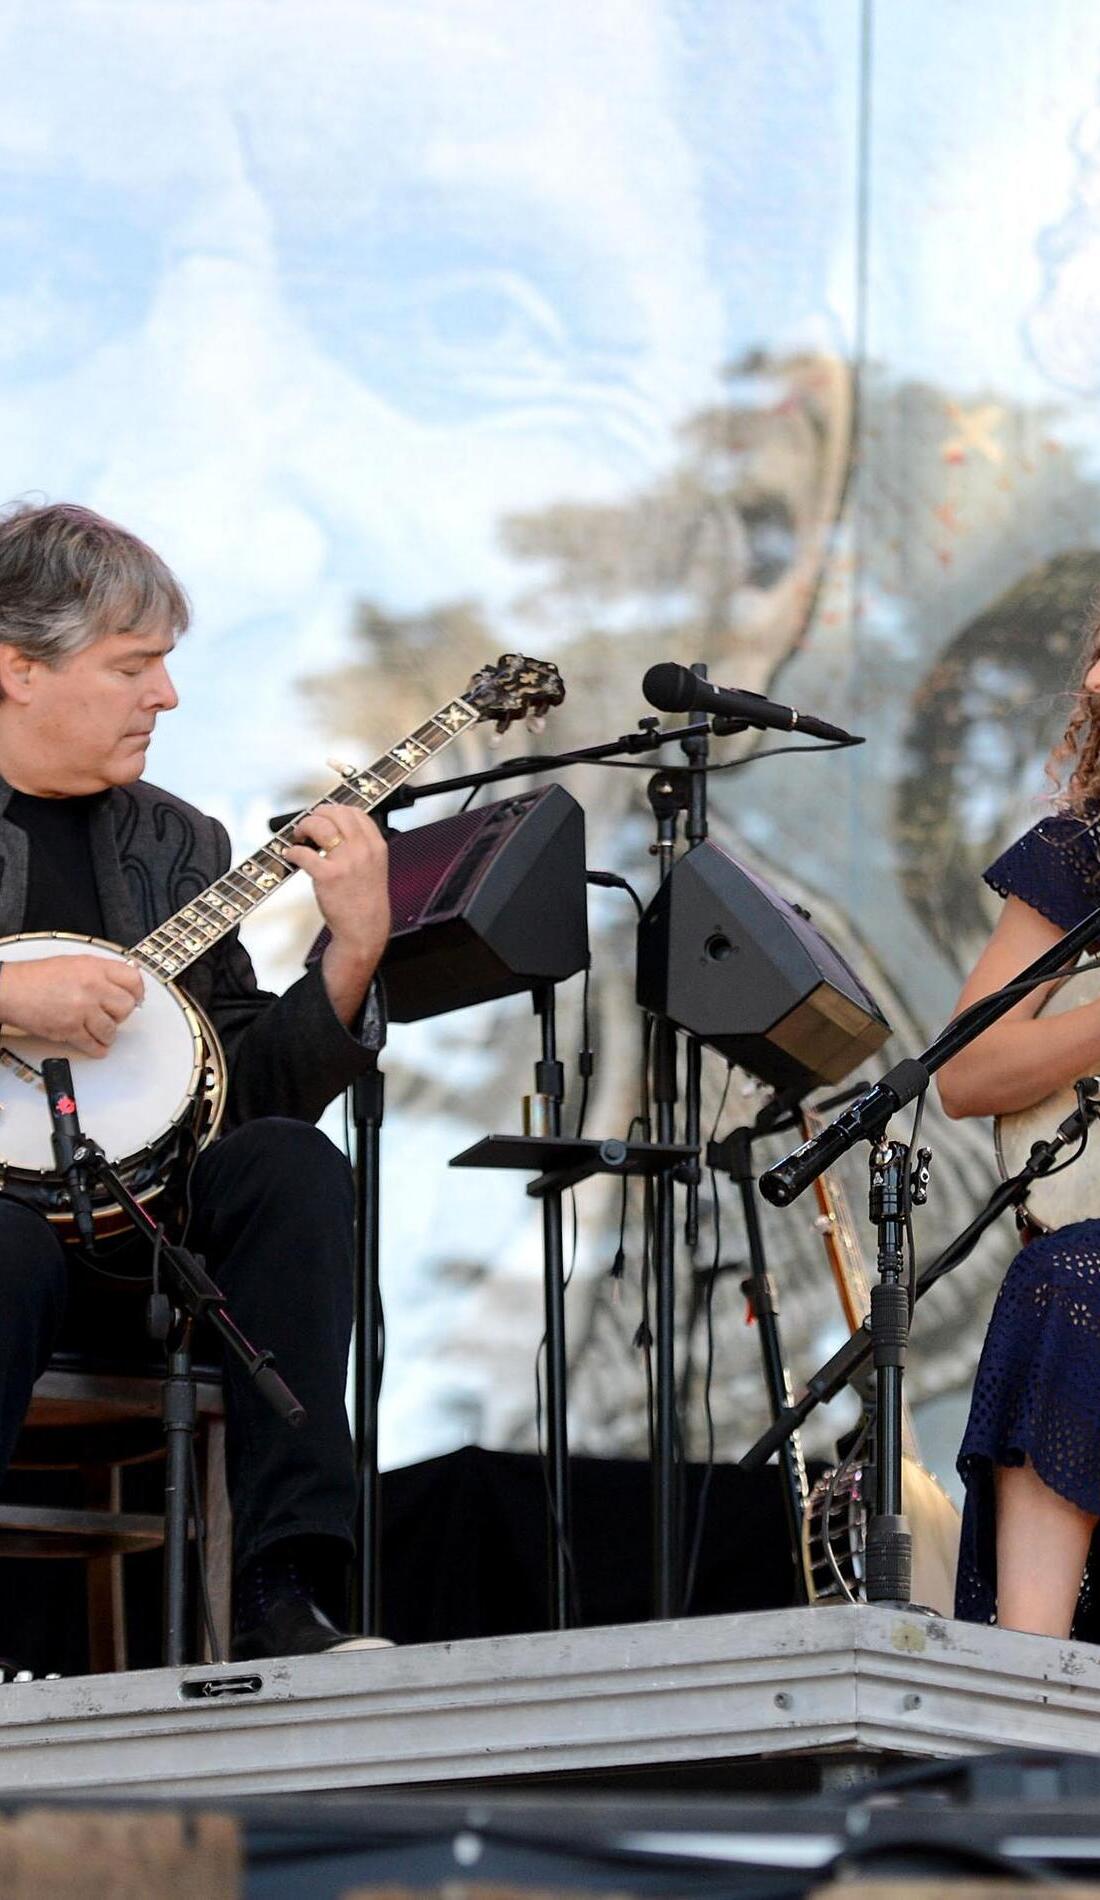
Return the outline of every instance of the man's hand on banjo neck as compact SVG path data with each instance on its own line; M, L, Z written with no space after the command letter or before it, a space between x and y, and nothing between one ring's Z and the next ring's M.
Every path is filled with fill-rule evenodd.
M318 906L332 936L321 960L322 977L334 1010L344 1025L350 1025L360 1009L389 936L388 851L384 837L371 815L353 807L325 803L303 817L297 827L297 838L310 841L286 848L285 860L305 871L312 881Z
M0 972L0 1022L29 1035L74 1048L93 1058L107 1055L119 1029L142 1000L145 986L137 967L118 958L107 958L91 954L4 962Z

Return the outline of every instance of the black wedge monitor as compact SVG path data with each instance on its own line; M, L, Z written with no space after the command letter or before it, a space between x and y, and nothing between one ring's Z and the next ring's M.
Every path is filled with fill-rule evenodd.
M637 999L644 1008L664 1016L775 1089L807 1093L818 1085L839 1083L882 1045L891 1029L867 989L802 908L791 903L709 838L679 859L646 910L638 930Z
M588 958L587 899L583 809L562 786L552 785L390 835L390 890L394 925L382 966L389 1016L396 1021L413 1021L566 979L584 968Z

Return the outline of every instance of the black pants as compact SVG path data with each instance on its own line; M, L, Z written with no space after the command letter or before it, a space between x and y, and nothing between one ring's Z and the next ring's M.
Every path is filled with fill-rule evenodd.
M279 1539L315 1535L353 1544L357 1485L345 1405L346 1372L352 1320L352 1182L346 1160L326 1137L308 1123L274 1118L247 1123L202 1153L192 1176L193 1215L187 1240L226 1295L231 1314L252 1345L272 1350L278 1370L307 1411L306 1423L294 1432L257 1396L235 1356L226 1354L227 1469L237 1567ZM7 1466L36 1379L60 1344L115 1363L149 1362L152 1350L144 1330L145 1288L120 1287L71 1258L40 1214L0 1196L0 1475Z

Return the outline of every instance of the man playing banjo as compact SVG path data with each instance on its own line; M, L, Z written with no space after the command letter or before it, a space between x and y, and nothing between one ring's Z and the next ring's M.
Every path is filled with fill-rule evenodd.
M360 1031L389 924L385 841L367 812L334 802L308 812L273 868L305 870L331 936L321 961L280 999L260 990L236 930L204 920L202 893L229 872L229 838L219 822L140 778L157 716L178 703L166 663L189 618L187 599L162 561L135 537L83 508L17 506L0 521L0 940L56 931L57 943L0 944L0 1062L28 1083L26 1115L49 1117L33 1064L20 1053L43 1041L105 1079L137 1044L143 1004L154 1022L163 1003L189 1064L197 1020L210 1019L225 1059L217 1141L182 1138L173 1173L186 1181L187 1243L205 1258L243 1332L267 1348L308 1415L300 1431L289 1430L256 1393L232 1356L226 1364L227 1465L234 1526L234 1655L240 1659L356 1645L331 1619L352 1543L357 1487L343 1394L352 1318L352 1190L347 1162L311 1122L372 1061ZM10 1457L35 1382L59 1340L96 1350L143 1347L144 1296L119 1280L138 1243L108 1240L91 1259L58 1238L42 1200L17 1188L0 1117L0 1473ZM147 938L155 947L168 918L195 919L177 991L155 980L156 956L121 955ZM91 1114L77 1086L86 1131L109 1146Z

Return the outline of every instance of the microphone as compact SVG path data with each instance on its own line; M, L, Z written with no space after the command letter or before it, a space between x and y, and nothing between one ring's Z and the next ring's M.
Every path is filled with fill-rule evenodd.
M721 717L742 721L756 728L795 731L838 744L863 744L863 737L749 691L715 686L681 664L667 662L650 667L643 678L642 689L646 700L659 710L669 712L699 711Z
M84 1171L74 1160L74 1151L83 1140L75 1098L70 1063L66 1058L45 1058L42 1063L42 1072L53 1129L52 1142L56 1163L68 1190L75 1222L81 1241L89 1247L94 1244L95 1236L90 1197L85 1184Z
M765 1200L778 1207L789 1206L814 1180L862 1139L874 1140L894 1114L928 1088L930 1071L920 1059L904 1058L822 1130L760 1176L757 1187Z

